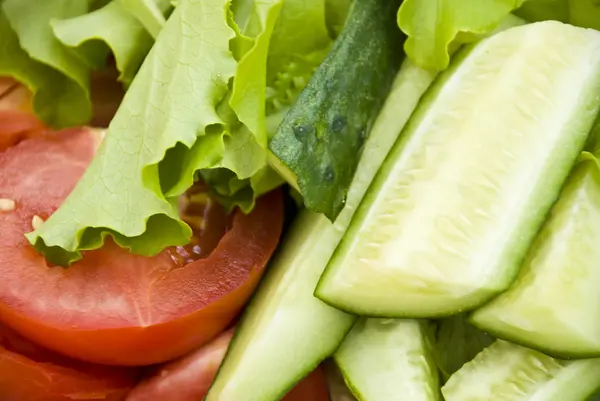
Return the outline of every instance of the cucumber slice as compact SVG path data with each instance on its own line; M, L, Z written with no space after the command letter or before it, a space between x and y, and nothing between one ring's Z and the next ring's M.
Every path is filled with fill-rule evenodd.
M585 401L600 385L600 359L589 359L574 361L566 361L555 359L542 353L500 340L498 340L476 356L474 360L466 364L450 378L442 390L445 401Z
M600 357L600 294L597 287L600 282L600 190L600 171L597 159L586 152L569 178L551 214L530 250L517 279L509 290L473 313L471 320L474 324L497 337L538 349L557 357Z
M425 322L414 320L384 319L361 319L354 327L334 355L335 360L342 373L347 384L357 399L361 401L391 401L395 400L428 401L438 401L440 397L438 372L432 354L431 339L433 328Z
M344 233L356 208L388 152L422 96L436 75L419 68L406 61L400 70L390 94L374 125L364 150L344 208L334 225L325 216L307 211L301 212L282 249L246 311L206 400L211 401L221 400L268 401L278 400L298 381L312 370L324 359L333 354L355 322L356 318L330 307L313 296L314 288L328 261Z
M578 28L552 20L509 29L480 42L446 73L419 108L375 179L317 287L316 295L325 302L348 312L375 317L429 317L449 315L475 307L508 287L586 140L600 104L600 32Z

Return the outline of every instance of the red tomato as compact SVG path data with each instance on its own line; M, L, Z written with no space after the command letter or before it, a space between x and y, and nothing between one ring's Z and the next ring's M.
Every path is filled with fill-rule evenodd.
M185 354L212 339L226 327L242 309L258 283L267 262L278 242L282 227L283 207L280 192L275 192L260 199L252 213L248 215L236 212L231 221L231 229L218 240L215 249L204 257L184 265L172 257L178 254L171 249L151 258L134 255L108 242L101 250L87 252L82 260L67 268L49 266L25 239L23 234L32 230L32 219L36 216L46 219L60 204L74 186L93 156L98 141L88 130L81 129L49 134L26 140L0 153L0 198L14 200L16 209L0 213L1 240L0 249L0 319L28 338L46 347L74 358L109 365L145 365L163 362ZM211 238L211 226L199 235Z
M224 357L229 343L234 332L230 329L212 342L187 356L163 366L133 389L125 401L154 401L158 400L181 401L199 401L206 395L217 372L219 365ZM330 401L326 379L322 369L318 368L294 388L288 395L284 397L283 401Z
M4 326L0 326L0 392L2 401L82 401L89 400L122 401L135 383L137 374L134 369L95 366L71 360L43 349L29 342Z

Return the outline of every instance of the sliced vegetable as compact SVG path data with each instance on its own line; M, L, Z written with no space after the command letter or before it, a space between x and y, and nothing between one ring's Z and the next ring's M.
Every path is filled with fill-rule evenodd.
M259 281L269 258L277 245L282 227L283 214L281 196L276 192L260 198L255 209L248 216L237 210L231 218L206 195L206 189L196 188L185 197L192 205L182 209L183 219L195 228L193 241L184 247L171 248L152 258L136 256L109 242L100 250L86 253L84 259L67 269L50 265L27 241L23 234L42 222L58 207L80 178L98 146L98 139L92 130L77 129L61 132L52 132L24 141L0 154L0 199L12 201L11 207L0 212L2 235L0 246L0 319L37 343L74 358L111 365L143 365L163 362L182 355L207 342L229 325L242 309Z
M466 315L456 315L451 317L439 320L436 324L437 328L435 336L434 351L435 360L440 371L443 383L453 374L457 371L466 363L470 361L480 352L485 348L494 342L494 338L469 323Z
M515 401L519 400L552 401L585 401L600 385L600 359L592 359L573 361L562 361L532 350L499 340L475 356L474 360L468 363L452 376L442 390L445 401Z
M4 326L0 324L0 392L3 400L12 401L30 401L34 400L53 401L122 401L129 391L134 385L137 378L137 372L131 369L97 366L74 361L44 349L30 342Z
M239 29L229 17L230 0L184 0L179 3L139 71L111 125L98 154L75 189L57 212L28 238L54 264L65 266L82 257L82 251L100 248L108 234L119 245L130 249L134 253L152 257L168 246L183 245L189 241L191 229L181 221L173 204L176 197L192 185L197 169L227 169L242 180L259 173L266 164L266 133L264 129L264 89L261 77L266 69L266 53L269 37L281 0L254 3L257 8L253 14L263 28L253 37L253 45L236 63L229 44L239 42ZM228 82L234 77L233 92L229 93ZM238 101L246 93L245 104ZM238 124L237 117L246 125Z
M510 289L476 311L470 318L476 325L500 338L538 349L556 357L585 357L600 356L600 323L598 319L600 301L596 284L600 279L600 250L597 244L600 234L600 170L597 159L589 153L584 153L581 160L572 173L550 215L533 245L530 249L517 279Z
M513 280L528 249L585 142L600 105L600 32L548 21L509 29L482 41L464 53L428 95L379 172L317 287L316 295L329 304L351 313L384 317L429 317L449 315L474 308L507 288Z
M158 400L181 401L197 401L202 399L206 394L224 356L233 334L233 330L228 330L210 343L187 356L158 368L147 378L140 383L127 397L127 401L154 401ZM282 401L329 401L326 379L320 367L313 372L301 382L284 397Z
M431 326L426 323L413 320L375 319L361 319L353 328L335 354L334 358L351 390L360 401L383 401L399 399L401 394L413 401L440 401L438 372L433 359L431 339Z
M371 123L378 113L389 91L403 54L400 46L402 39L399 31L390 17L396 9L398 2L383 0L363 0L353 2L345 27L325 60L317 70L309 83L285 117L269 145L270 149L278 160L274 160L273 167L281 173L286 180L299 189L303 196L306 207L314 212L323 213L333 222L343 208Z
M392 90L374 126L364 151L345 207L334 225L324 216L305 210L300 213L271 269L245 312L225 360L207 397L207 401L236 399L253 400L272 400L280 397L297 382L328 356L332 355L354 323L355 318L330 307L313 297L312 293L321 273L347 226L355 210L382 161L435 75L413 66L410 62L406 62L397 77Z

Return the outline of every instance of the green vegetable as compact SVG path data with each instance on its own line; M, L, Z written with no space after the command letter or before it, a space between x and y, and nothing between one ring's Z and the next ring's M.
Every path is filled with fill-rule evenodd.
M325 304L313 296L314 288L326 264L347 227L357 206L390 148L409 118L423 94L435 78L434 74L416 67L407 60L401 68L391 92L374 125L371 135L367 141L348 199L348 203L334 224L324 216L305 209L300 212L266 275L238 324L238 329L206 400L274 400L280 397L324 359L333 354L355 322L355 318Z
M171 4L169 0L113 0L121 3L145 28L152 36L154 38L156 38L164 26L166 22L164 14L171 8Z
M89 112L85 97L81 103L80 92L76 84L64 75L45 64L31 58L22 48L19 43L19 38L11 27L2 8L0 6L0 75L13 77L31 89L33 93L33 109L42 120L51 125L58 126L65 126L74 125L82 122L82 115L87 116Z
M143 19L145 7L156 7L162 14L170 5L163 0L156 3L152 0L114 0L110 2L102 1L52 0L40 2L36 0L4 0L2 4L0 27L3 33L0 37L0 74L12 76L30 88L34 94L33 108L39 118L51 126L58 128L85 124L90 121L92 110L90 95L90 79L92 70L105 68L108 53L112 51L116 59L118 68L121 73L119 79L126 84L130 83L154 42L139 20ZM126 3L134 3L144 1L146 6L139 5L126 8Z
M435 359L442 376L443 381L445 381L465 364L470 361L481 351L493 342L494 338L485 333L469 323L464 315L458 315L438 321L435 337L434 352Z
M5 27L2 29L7 33L0 36L1 49L11 46L12 51L0 54L0 63L5 65L1 74L14 76L31 88L34 93L34 110L48 123L59 127L82 124L91 118L91 106L89 88L89 80L90 68L86 62L71 52L56 39L49 24L50 20L76 17L86 13L88 9L88 1L68 0L4 0L1 4ZM15 33L21 49L17 49L13 44L5 43L14 41ZM24 66L27 71L19 71L15 69ZM9 60L16 55L18 62ZM7 32L11 28L14 34ZM57 72L50 72L48 67ZM52 82L53 78L59 81Z
M408 56L418 65L424 68L441 71L449 66L449 51L458 44L470 42L493 30L502 19L515 10L518 15L530 21L557 20L582 27L600 29L600 3L596 0L425 0L405 0L398 13L398 24L408 37L405 47Z
M476 308L507 289L516 276L521 263L584 145L600 106L600 32L547 21L509 29L483 40L460 55L417 109L400 140L396 143L372 184L320 281L315 294L326 303L351 313L375 317L441 317Z
M441 70L448 68L450 60L450 48L452 44L458 44L472 41L490 32L512 11L519 7L526 0L405 0L398 11L398 25L408 37L405 46L406 54L418 65L426 69Z
M354 2L344 29L332 49L294 105L286 115L269 146L272 152L282 163L275 161L274 165L291 184L297 184L307 206L310 210L323 213L333 221L342 209L370 126L388 92L402 57L400 33L390 17L396 9L395 1L379 0L362 0Z
M363 318L356 323L334 355L334 359L339 367L348 386L358 399L366 401L381 401L398 399L398 395L410 395L410 400L429 401L439 401L440 397L438 372L433 361L431 341L432 326L429 322L406 319L369 319Z
M572 172L536 240L530 249L516 280L507 291L473 313L471 322L500 338L539 350L556 357L583 358L600 356L600 326L597 319L600 296L597 285L600 280L600 250L598 243L600 236L600 168L598 159L585 151Z
M600 384L600 359L587 359L572 361L566 361L552 358L539 352L506 342L498 340L481 352L471 361L467 363L450 378L441 390L445 401L584 401L598 389Z
M124 6L122 0L114 0L104 7L90 13L70 19L52 21L51 25L55 36L66 46L72 47L94 67L100 69L104 67L109 49L113 52L120 75L119 80L128 85L130 84L154 42L149 33Z
M516 13L520 16L531 21L552 20L556 20L587 28L600 29L600 3L596 0L528 0Z
M252 44L236 61L229 45L244 37L230 15L230 0L186 0L180 2L160 34L153 48L140 69L110 127L98 154L77 186L64 203L41 228L27 235L28 239L55 264L66 265L80 258L81 251L99 248L108 234L119 244L137 254L152 255L171 245L186 244L191 234L190 228L179 219L175 198L192 185L196 170L213 168L230 170L241 179L246 179L259 172L266 164L266 136L264 125L265 76L268 43L282 0L259 1L251 14L261 28L249 37ZM240 97L245 95L245 103L239 102ZM228 85L233 78L233 91Z

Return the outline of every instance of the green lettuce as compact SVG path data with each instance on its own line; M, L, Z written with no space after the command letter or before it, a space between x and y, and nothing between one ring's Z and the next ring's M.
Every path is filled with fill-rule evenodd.
M20 49L18 50L11 46L15 53L27 54L27 64L48 67L56 71L51 73L46 77L41 76L48 72L48 68L30 67L26 74L6 68L2 68L2 74L14 76L34 91L34 109L46 123L60 127L85 123L91 118L92 109L89 88L90 67L85 61L64 47L53 34L49 21L53 19L63 19L79 16L90 10L87 1L74 0L4 0L2 4L3 22L3 30L8 34L0 36L1 47L6 48L8 42L17 38ZM0 55L2 64L11 64L12 52L5 51ZM46 84L48 78L58 78L60 83ZM64 103L57 105L59 99ZM24 62L25 57L18 57Z
M152 36L154 38L156 38L165 25L166 21L165 14L171 9L172 5L169 0L120 0L121 4L139 21Z
M85 120L90 113L85 93L77 84L60 72L41 62L33 59L21 46L17 35L10 25L3 8L0 6L0 76L11 76L26 85L33 92L33 108L39 117L48 124L55 126L66 126L79 124Z
M400 28L408 37L405 43L405 50L407 54L417 65L430 70L442 70L448 67L450 59L451 45L467 42L492 31L504 18L514 10L520 7L525 0L433 0L429 1L415 0L405 0L398 11L398 24Z
M120 0L104 1L88 0L2 0L1 4L0 67L0 75L12 76L30 88L33 93L33 109L40 118L50 126L58 128L85 124L90 121L92 114L90 83L92 71L104 68L110 51L114 54L120 74L119 79L128 86L154 42L149 30L159 24L157 15L168 11L170 4L164 0Z
M99 69L104 68L110 50L115 58L117 68L120 73L119 80L126 85L130 84L154 42L151 35L125 7L124 3L128 0L114 0L105 6L90 13L69 19L50 21L54 36L66 46L74 49L92 68Z
M230 0L180 0L130 87L95 158L74 190L59 209L36 231L26 236L53 263L66 265L80 258L81 251L100 248L109 234L119 245L141 255L154 255L166 247L188 243L192 230L179 219L176 203L177 196L191 186L198 170L229 170L239 180L251 180L266 167L265 96L265 80L270 36L281 8L282 0L263 0L253 3L246 26L238 26L230 7ZM237 52L231 52L236 43L247 43Z
M429 1L415 0L405 0L398 12L398 24L408 37L405 46L406 53L415 63L424 68L434 70L442 70L448 67L452 48L464 43L473 41L490 32L509 14L513 12L529 21L558 20L582 27L600 29L600 2L596 0L433 0Z

